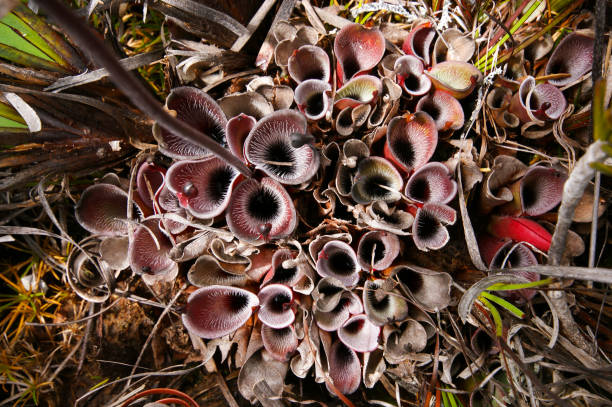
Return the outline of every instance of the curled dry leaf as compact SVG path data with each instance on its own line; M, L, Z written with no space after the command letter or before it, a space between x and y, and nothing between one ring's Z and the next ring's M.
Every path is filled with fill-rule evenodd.
M475 51L476 47L475 41L456 28L450 28L441 33L440 37L436 40L433 51L433 64L444 61L453 61L468 62L471 58Z
M312 45L304 45L297 50L288 60L288 72L292 79L298 83L311 79L319 80L327 83L330 79L331 71L329 58L326 52L320 47Z
M198 287L204 287L212 285L242 286L246 283L247 279L245 274L236 274L224 269L220 263L215 257L208 255L201 255L196 261L189 270L187 276L189 282Z
M527 166L517 159L513 157L504 155L500 155L495 158L491 171L486 177L482 187L479 201L481 213L486 214L492 211L495 207L503 204L512 201L513 197L512 193L508 186L512 183L518 180L524 175L527 170Z
M241 369L238 378L238 388L241 395L252 403L255 403L259 397L280 397L283 391L285 378L288 366L287 363L276 360L264 349L260 349L251 355ZM270 394L266 395L261 394L258 390L258 386L262 381L269 390Z
M252 91L250 92L232 94L219 99L219 105L227 117L231 119L242 114L253 117L258 120L272 113L274 109L271 103L261 94L257 92Z
M358 296L351 291L347 290L339 291L339 295L335 295L330 292L326 297L320 296L318 301L315 301L314 308L314 318L317 325L321 330L331 332L339 330L352 315L357 315L364 311ZM320 286L320 290L332 288L330 287ZM336 305L330 308L330 304L335 304ZM329 307L329 311L323 311Z
M384 360L383 354L383 350L379 349L364 354L363 371L363 382L366 388L373 388L380 378L385 372L387 367Z
M274 52L275 61L278 66L287 67L290 58L294 53L298 49L305 45L314 45L318 39L318 34L316 30L309 26L302 26L292 35L287 31L287 37L278 43Z
M402 362L411 358L413 354L422 351L426 346L428 337L425 328L416 320L410 319L403 324L398 328L394 328L390 326L385 327L384 336L384 356L387 361L392 364L397 364Z
M129 267L128 252L128 238L124 236L112 236L101 240L99 247L100 256L100 260L105 262L112 270L122 270Z

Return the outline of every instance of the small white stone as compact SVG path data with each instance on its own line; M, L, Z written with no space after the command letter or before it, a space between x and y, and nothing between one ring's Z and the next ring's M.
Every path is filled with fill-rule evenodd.
M25 291L37 292L41 292L44 294L47 292L48 288L47 284L42 280L37 282L34 274L29 274L21 278L21 282L24 287Z
M119 151L121 150L121 146L120 145L121 141L119 140L112 140L114 141L110 141L109 144L111 148L112 151Z

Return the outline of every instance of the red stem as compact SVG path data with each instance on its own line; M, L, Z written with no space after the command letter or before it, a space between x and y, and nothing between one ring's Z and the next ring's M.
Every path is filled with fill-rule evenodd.
M133 396L124 402L120 407L127 407L134 401L141 398L151 394L159 394L172 395L180 397L187 399L188 404L184 405L194 407L199 407L197 403L191 397L184 393L180 391L168 388L156 388L142 391Z
M172 404L179 404L185 407L190 407L188 403L185 401L181 399L175 398L164 398L166 399L157 400L156 403L169 405Z

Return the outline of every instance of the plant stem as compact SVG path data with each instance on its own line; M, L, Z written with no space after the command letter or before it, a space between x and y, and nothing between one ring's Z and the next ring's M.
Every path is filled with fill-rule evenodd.
M565 247L567 234L573 218L574 212L583 194L586 187L597 171L588 165L593 162L602 162L608 157L601 147L606 143L596 139L588 148L583 156L579 159L564 186L563 191L563 198L558 213L558 218L554 233L552 237L549 253L548 264L556 266L560 265L561 257Z
M192 127L168 114L161 105L132 74L127 71L121 66L116 58L94 31L90 28L68 7L59 0L45 0L36 2L49 16L53 18L94 62L107 70L111 79L115 84L130 100L135 105L165 129L181 137L190 143L206 149L226 162L247 177L251 177L251 170L239 159L210 138Z
M608 157L602 149L603 141L597 140L590 145L585 153L578 161L565 184L563 190L563 198L558 213L558 218L548 254L548 264L554 266L560 265L562 256L566 245L566 238L573 218L574 212L582 196L587 185L594 176L596 171L589 164L593 162L602 162ZM565 291L551 291L549 296L553 305L557 309L562 329L571 342L591 355L594 349L591 343L586 341L572 315L567 303Z
M596 0L595 9L595 34L593 50L592 77L591 75L593 88L602 76L603 59L604 49L604 36L606 17L606 0ZM600 193L601 173L597 172L595 176L595 183L593 197L593 204L591 228L589 250L588 267L594 267L595 263L598 222L598 214ZM592 103L597 103L594 95ZM592 114L592 123L595 123L595 119ZM593 286L591 281L588 288Z

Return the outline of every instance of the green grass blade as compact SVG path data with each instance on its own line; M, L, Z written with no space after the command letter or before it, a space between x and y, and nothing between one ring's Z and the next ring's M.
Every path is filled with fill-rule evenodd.
M503 334L503 325L501 317L497 309L485 298L481 295L480 297L479 295L479 300L488 308L493 318L496 329L496 335L500 338Z
M600 172L605 175L612 177L612 166L597 162L593 162L589 164L593 169Z
M478 69L482 70L489 62L488 58L495 53L495 51L505 43L510 37L507 32L486 54L477 61L476 65ZM513 24L509 31L513 35L524 23L537 9L541 4L543 0L539 0L534 2L531 6L523 15L518 21Z
M97 383L88 390L90 391L95 390L95 389L100 387L105 384L109 381L109 378L106 378L101 381Z
M14 28L4 22L12 15L10 14L0 21L0 40L2 44L16 49L26 54L29 54L41 59L48 61L53 61L53 59L43 52L33 44L17 33Z
M540 280L533 282L517 284L508 284L500 283L494 284L487 288L488 291L505 291L516 290L520 289L537 287L545 285L552 283L553 279L549 278Z
M551 0L550 3L550 7L553 12L560 12L572 3L573 0Z
M612 145L602 145L601 148L607 155L612 157Z
M70 72L53 61L52 60L44 59L22 51L16 48L0 43L0 57L9 60L9 61L26 67L35 68L58 72L65 74L69 74Z
M13 14L17 17L33 31L39 34L45 42L47 48L42 48L43 50L47 49L58 57L54 60L66 68L72 68L72 70L80 70L84 65L80 57L75 50L66 40L61 34L52 29L46 21L34 13L27 7L20 5L13 10Z
M447 393L442 390L442 394L446 394L446 395L451 407L458 407L456 400L453 393Z
M25 122L21 117L16 110L9 105L2 103L0 103L0 118L4 118L14 122L21 123L19 124L25 125Z
M484 291L481 295L488 299L507 310L509 312L522 319L525 315L523 311L506 300L492 294L488 292Z
M604 79L600 79L595 85L593 89L592 107L593 127L594 140L607 140L612 130L611 126L607 119L606 114L605 98L606 90L606 82Z
M373 15L374 15L374 14L373 10L372 12L367 13L362 19L360 24L365 24L368 19Z
M9 13L3 18L1 22L12 29L15 33L29 43L49 59L60 63L63 59L50 47L48 42L44 40L41 36L22 20L13 13ZM6 39L2 38L2 42Z
M56 32L43 20L22 4L0 20L0 57L17 64L33 68L43 69L67 74L77 72L83 65L79 56L60 34Z
M442 400L442 404L446 407L450 407L450 403L449 402L447 393L442 390L441 389L440 395L441 393Z
M9 119L4 117L0 117L0 130L3 131L11 130L16 129L14 130L28 129L27 125Z
M543 35L552 29L558 26L558 24L570 14L573 10L582 5L585 0L577 0L571 4L571 5L548 24L544 28L516 46L513 51L514 56L519 52L527 47ZM499 58L497 62L496 61L496 66L501 64L505 62L509 59L511 54L507 52L507 54ZM490 60L484 70L485 71L491 70L493 67L493 62L494 61Z

